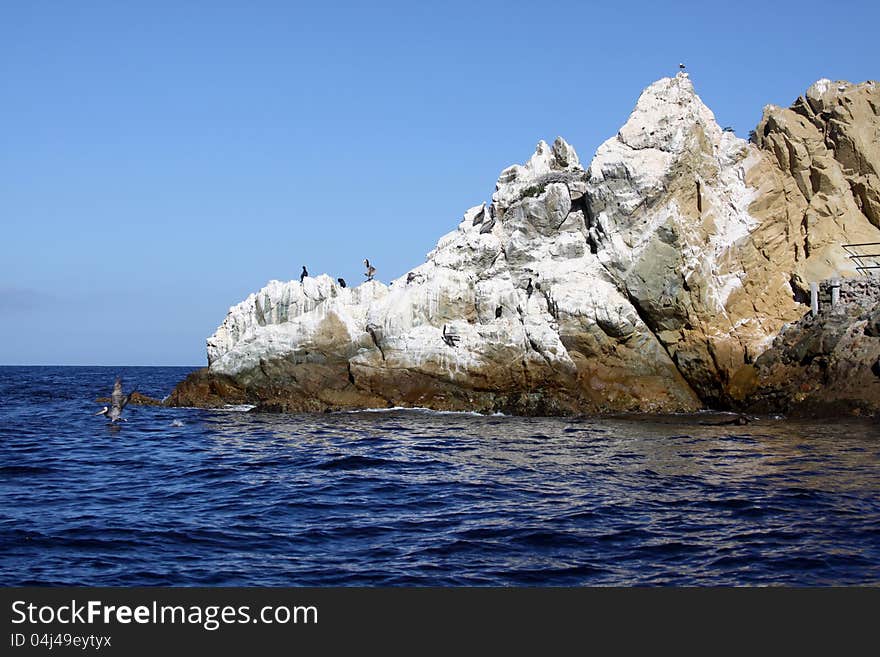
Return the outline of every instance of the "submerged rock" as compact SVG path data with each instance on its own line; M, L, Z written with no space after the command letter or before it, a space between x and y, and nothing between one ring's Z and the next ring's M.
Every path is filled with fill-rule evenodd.
M830 275L854 275L854 266L841 243L880 241L874 210L878 156L875 135L880 95L871 83L814 88L790 110L768 107L753 144L722 130L685 73L648 86L619 134L601 145L586 171L571 146L559 137L551 146L542 141L528 162L502 170L490 203L467 209L456 229L441 238L424 263L387 286L376 280L345 289L324 275L299 281L274 281L233 308L208 343L208 369L192 374L170 397L174 405L253 403L266 410L302 411L385 406L424 406L438 409L535 414L629 411L690 411L707 404L738 404L755 375L754 359L768 348L782 326L804 315L803 294L809 281Z

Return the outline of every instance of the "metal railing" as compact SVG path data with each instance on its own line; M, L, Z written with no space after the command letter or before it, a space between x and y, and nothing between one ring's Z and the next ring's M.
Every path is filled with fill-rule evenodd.
M846 244L841 247L847 252L849 258L853 260L857 271L861 274L867 274L869 270L880 269L880 262L878 262L880 256L880 242L875 242L871 243L866 243ZM868 247L874 247L872 253L866 253L860 252L870 248ZM869 264L863 259L868 259Z

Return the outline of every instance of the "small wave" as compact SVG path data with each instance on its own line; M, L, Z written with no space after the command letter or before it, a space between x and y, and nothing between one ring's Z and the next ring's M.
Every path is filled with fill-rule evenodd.
M339 469L343 470L350 469L357 469L377 467L394 463L394 461L380 458L352 455L326 461L316 466L318 469L327 470L334 470Z
M701 546L696 544L673 540L659 543L651 543L639 545L634 548L635 553L646 553L651 554L658 558L677 555L684 553L691 553L700 552L705 549Z
M25 475L46 474L54 471L54 469L50 467L41 466L11 465L13 466L0 466L0 475Z

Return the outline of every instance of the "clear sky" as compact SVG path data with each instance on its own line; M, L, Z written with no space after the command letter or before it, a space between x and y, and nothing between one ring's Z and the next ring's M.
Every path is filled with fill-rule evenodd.
M818 77L856 81L880 78L878 2L530 2L308 2L47 2L0 2L0 364L204 365L204 343L231 306L272 279L296 279L302 266L356 283L362 281L362 259L369 256L386 282L420 263L439 237L455 227L465 209L489 198L502 168L529 158L538 140L565 136L586 166L597 146L618 131L644 87L686 62L698 92L720 121L746 137L768 102L787 106Z

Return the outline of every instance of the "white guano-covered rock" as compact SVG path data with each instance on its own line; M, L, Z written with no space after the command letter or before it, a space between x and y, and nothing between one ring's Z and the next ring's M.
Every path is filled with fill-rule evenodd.
M720 127L684 72L648 86L619 133L600 146L586 171L571 146L559 137L550 145L541 140L529 161L502 170L490 202L468 208L422 264L387 285L377 281L342 289L326 275L289 282L274 281L233 308L208 343L209 372L226 377L259 401L289 411L381 405L412 405L446 409L541 413L693 410L705 402L722 403L742 378L739 372L764 350L782 325L804 312L797 300L799 280L832 267L844 273L850 264L832 242L880 235L870 222L874 170L870 156L858 174L834 170L834 156L813 135L810 120L792 111L767 110L757 146ZM852 98L853 108L869 107L872 91L820 81L809 90L800 114L837 111L839 98ZM869 129L837 130L840 158L870 151ZM824 215L839 187L842 211L836 223ZM810 179L818 189L796 194Z

